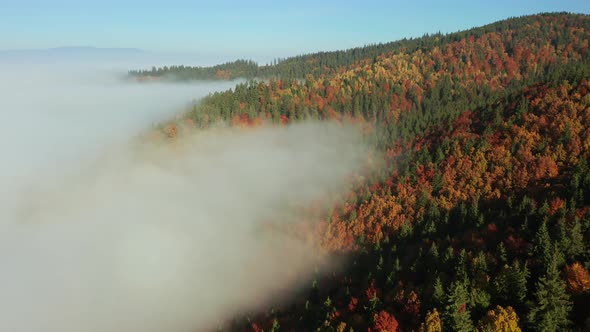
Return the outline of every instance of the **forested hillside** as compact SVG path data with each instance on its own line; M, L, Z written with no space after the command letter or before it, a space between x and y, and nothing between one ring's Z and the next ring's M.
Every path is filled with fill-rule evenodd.
M328 214L315 214L314 231L320 236L322 249L349 262L344 269L316 273L308 287L287 303L229 321L223 329L258 331L474 331L539 331L590 330L590 165L590 16L560 13L515 18L455 34L431 36L348 50L299 56L264 67L245 60L212 68L171 67L131 73L139 77L159 77L172 74L181 79L256 77L272 78L268 82L256 81L240 84L230 91L210 95L188 112L182 124L168 124L161 131L173 139L189 128L203 128L221 122L243 126L282 125L311 119L355 124L362 127L366 139L376 150L369 175L352 179L350 189Z
M412 53L419 50L427 51L454 42L473 37L478 38L487 33L512 33L511 40L507 41L507 50L511 51L515 44L512 40L518 41L524 38L523 34L532 33L538 36L545 31L530 31L538 21L535 16L527 16L516 19L510 19L461 32L444 35L438 33L418 38L364 46L341 51L321 52L274 60L272 64L260 65L250 60L238 60L210 67L175 66L155 67L148 70L133 70L129 71L130 76L139 79L152 79L167 78L173 80L233 79L238 78L303 78L308 74L320 75L331 74L344 71L350 66L361 61L374 60L378 56L394 52L401 53ZM573 18L571 22L565 24L578 24L577 20ZM565 36L555 36L560 39Z

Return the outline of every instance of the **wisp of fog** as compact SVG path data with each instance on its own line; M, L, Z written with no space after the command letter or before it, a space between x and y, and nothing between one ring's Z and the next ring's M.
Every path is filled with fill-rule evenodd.
M314 124L252 130L220 129L199 132L174 142L138 143L136 137L155 123L174 116L189 102L212 91L229 88L236 83L140 84L122 81L89 65L73 69L66 66L18 66L2 67L0 109L0 145L3 157L0 167L0 331L23 332L150 332L174 332L207 330L236 314L260 305L279 290L297 285L298 278L315 268L317 255L312 244L287 232L266 228L266 222L288 223L292 218L290 203L305 204L345 187L345 176L359 168L364 149L355 130L343 127Z

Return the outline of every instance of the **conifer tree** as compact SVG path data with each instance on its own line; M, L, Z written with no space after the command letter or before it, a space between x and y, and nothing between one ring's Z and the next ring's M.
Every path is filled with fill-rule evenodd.
M445 293L443 285L440 279L441 278L437 276L434 283L433 299L435 303L435 304L440 305L444 304L445 300Z
M545 332L565 330L570 324L568 316L572 306L569 295L566 292L566 283L561 279L557 264L559 262L555 252L547 268L545 275L540 278L536 285L535 298L535 302L530 311L528 317L528 321L532 330Z
M500 263L502 267L503 265L507 264L507 254L506 249L502 241L500 243L497 248L499 264Z
M566 229L566 236L562 240L562 244L564 251L565 256L569 258L573 258L583 253L584 251L584 239L580 222L578 218L574 217L572 225Z
M534 255L540 258L545 267L549 267L548 266L552 258L552 242L547 228L547 224L546 219L544 219L534 237L533 242L533 251Z
M445 309L445 325L453 331L464 332L469 332L473 331L473 323L470 316L469 305L469 294L464 282L460 281L456 281L451 286L448 292L447 303Z

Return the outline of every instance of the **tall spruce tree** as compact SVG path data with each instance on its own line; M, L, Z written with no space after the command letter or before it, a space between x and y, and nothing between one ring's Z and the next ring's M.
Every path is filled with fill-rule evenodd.
M535 256L539 257L546 268L548 267L552 258L552 250L553 248L551 238L547 226L547 220L548 219L544 218L539 227L538 231L537 231L533 240L533 252Z
M469 309L470 305L469 300L470 296L465 282L461 280L462 281L457 281L452 284L449 289L447 299L447 303L445 307L445 327L450 330L460 332L471 332L474 328L470 315L470 311Z
M561 279L558 268L558 259L557 253L555 250L547 267L546 274L540 278L536 285L535 298L535 302L530 311L528 317L528 321L532 330L545 332L554 331L563 331L571 324L568 316L572 306L569 295L566 292L566 283Z

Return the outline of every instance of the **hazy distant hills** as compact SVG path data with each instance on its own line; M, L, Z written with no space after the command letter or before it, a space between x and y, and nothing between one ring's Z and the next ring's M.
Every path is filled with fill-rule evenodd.
M126 60L148 56L152 54L151 52L134 48L102 48L87 46L67 46L44 49L32 49L10 50L0 51L0 60L22 61L47 60L68 60L66 61L78 60L82 61L87 60Z
M65 46L61 47L57 47L44 49L28 49L6 50L0 51L0 55L4 56L11 55L48 55L52 54L59 55L78 55L82 54L89 55L119 55L142 54L151 53L147 51L135 48L101 48L89 46Z
M42 50L47 52L72 53L96 53L125 54L150 53L147 51L135 48L101 48L89 46L65 46L61 47L58 47Z
M51 65L58 64L101 64L116 65L126 70L130 67L143 67L148 68L154 66L158 66L174 64L188 64L197 66L210 65L229 60L229 56L220 55L196 52L188 53L167 53L135 48L104 48L89 46L64 46L44 49L34 49L0 50L0 63L16 64L20 63L41 64L47 64Z

